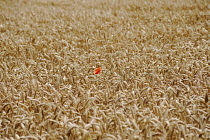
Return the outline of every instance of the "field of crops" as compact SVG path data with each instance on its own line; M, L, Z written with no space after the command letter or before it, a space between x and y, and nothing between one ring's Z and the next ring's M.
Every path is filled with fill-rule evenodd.
M210 134L210 12L210 0L205 0L0 0L0 139L7 140L23 140L27 139L34 140L210 140Z

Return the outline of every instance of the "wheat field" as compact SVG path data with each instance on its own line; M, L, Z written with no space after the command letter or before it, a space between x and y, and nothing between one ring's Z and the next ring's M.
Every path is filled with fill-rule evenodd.
M0 0L0 139L7 140L137 140L210 140L210 28L210 0L204 0L83 0ZM99 67L102 69L95 75L94 70Z

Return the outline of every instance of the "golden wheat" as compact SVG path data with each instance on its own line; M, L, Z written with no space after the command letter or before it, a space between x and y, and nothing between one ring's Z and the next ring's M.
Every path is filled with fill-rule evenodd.
M174 1L170 0L132 0L128 1L124 0L57 0L33 0L29 1L23 0L0 0L0 7L0 139L35 139L104 140L144 140L161 140L165 139L172 140L185 140L210 139L210 107L209 103L210 85L210 27L210 4L208 0L178 0ZM94 70L99 67L103 70L98 74L94 74Z

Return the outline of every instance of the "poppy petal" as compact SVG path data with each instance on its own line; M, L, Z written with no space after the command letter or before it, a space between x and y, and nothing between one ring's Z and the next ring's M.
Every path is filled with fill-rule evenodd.
M101 72L101 68L99 68L101 67L97 68L94 70L94 74L99 74Z

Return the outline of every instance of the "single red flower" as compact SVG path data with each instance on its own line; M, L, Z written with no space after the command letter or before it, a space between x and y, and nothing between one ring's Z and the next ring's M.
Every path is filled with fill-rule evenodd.
M94 74L99 74L101 72L101 68L99 67L94 70Z

